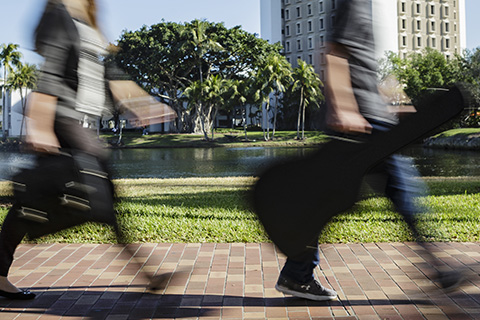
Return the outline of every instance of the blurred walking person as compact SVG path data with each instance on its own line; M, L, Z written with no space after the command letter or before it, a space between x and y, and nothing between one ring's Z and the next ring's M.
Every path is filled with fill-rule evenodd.
M327 108L326 125L337 135L362 141L368 141L373 137L391 130L398 122L396 115L389 112L377 88L376 62L372 18L372 0L339 0L332 32L329 36L326 60L327 64L326 94L327 100ZM416 227L416 215L422 211L414 202L421 188L417 183L418 172L413 166L410 160L393 154L377 165L370 172L384 177L382 191L393 203L396 209L403 217L415 236L418 237L420 233ZM294 259L288 258L280 274L276 287L277 291L311 300L331 300L337 297L336 291L323 287L314 277L314 270L319 263L318 238L303 255ZM462 279L457 274L439 273L436 277L441 287L453 287ZM436 262L432 254L428 259L431 264Z
M24 171L13 179L15 202L4 221L0 235L0 296L12 299L33 299L36 295L28 290L23 290L10 283L7 277L12 263L15 250L26 235L33 238L52 233L89 221L102 222L117 226L113 206L113 188L106 169L107 153L98 140L94 131L90 129L98 122L99 117L109 113L107 106L108 94L103 58L106 52L106 43L97 25L97 8L95 0L48 0L39 23L35 31L35 49L44 59L36 92L32 94L27 112L28 117L26 143L37 155L37 166L33 169Z

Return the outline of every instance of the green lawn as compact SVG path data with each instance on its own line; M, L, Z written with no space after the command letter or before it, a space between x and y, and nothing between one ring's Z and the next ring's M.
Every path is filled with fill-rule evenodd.
M124 180L115 180L119 200L117 206L120 220L132 242L264 242L269 240L254 214L248 208L245 200L249 189L256 179L247 177L229 178L146 179ZM429 212L421 217L419 226L428 232L427 241L480 241L480 176L472 178L425 178L430 190L430 196L418 198L419 203L429 207ZM320 241L329 243L406 241L413 240L400 216L394 212L390 203L384 197L370 197L360 202L349 212L334 218L322 235ZM113 235L109 227L96 224L88 224L83 226L39 239L36 242L86 242L101 243L114 241ZM10 190L6 183L1 183L0 188L0 217L3 218L9 208Z
M305 140L296 140L297 131L277 131L272 140L268 141L264 140L262 131L257 131L247 132L247 139L242 130L236 130L220 129L215 133L213 141L205 141L203 135L193 134L151 134L143 136L140 132L125 132L122 137L122 146L132 148L169 147L233 147L241 144L245 146L298 146L318 144L327 141L327 136L321 132L315 131L310 131L305 133ZM117 141L118 137L108 133L100 136L105 141ZM273 132L270 131L270 137Z

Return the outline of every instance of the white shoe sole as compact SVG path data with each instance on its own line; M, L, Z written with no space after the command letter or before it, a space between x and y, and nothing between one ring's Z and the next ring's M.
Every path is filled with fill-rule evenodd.
M297 291L292 290L286 287L276 284L275 287L276 290L285 294L291 295L296 297L317 301L328 301L335 300L337 299L337 295L333 296L323 295L323 296L306 293L302 293Z

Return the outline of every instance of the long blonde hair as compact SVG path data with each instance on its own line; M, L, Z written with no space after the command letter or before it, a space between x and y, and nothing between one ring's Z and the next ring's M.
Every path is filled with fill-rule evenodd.
M48 0L46 4L45 11L46 12L50 10L55 6L61 3L65 6L67 10L72 17L73 18L81 20L87 23L91 26L98 30L97 9L96 0Z
M98 30L97 11L97 6L95 0L61 0L65 6L67 10L72 17L77 19L82 20Z

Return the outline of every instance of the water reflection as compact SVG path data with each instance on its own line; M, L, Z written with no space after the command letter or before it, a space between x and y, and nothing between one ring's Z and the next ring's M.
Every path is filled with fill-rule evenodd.
M480 176L480 153L475 151L444 150L438 149L430 149L419 147L411 147L402 151L402 154L412 157L422 176Z
M114 178L168 178L191 177L251 176L260 171L274 161L294 156L302 156L316 149L313 148L269 148L255 147L253 148L173 148L151 149L134 149L112 150L111 156ZM480 152L452 151L429 149L425 149L421 147L410 147L400 153L414 158L416 165L423 176L480 176ZM0 152L0 179L6 179L20 168L27 166L31 163L31 156L23 154Z
M165 148L161 149L133 149L113 150L111 157L115 176L127 178L146 178L155 177L166 178L212 176L251 176L272 162L287 157L302 155L314 149L308 148Z

